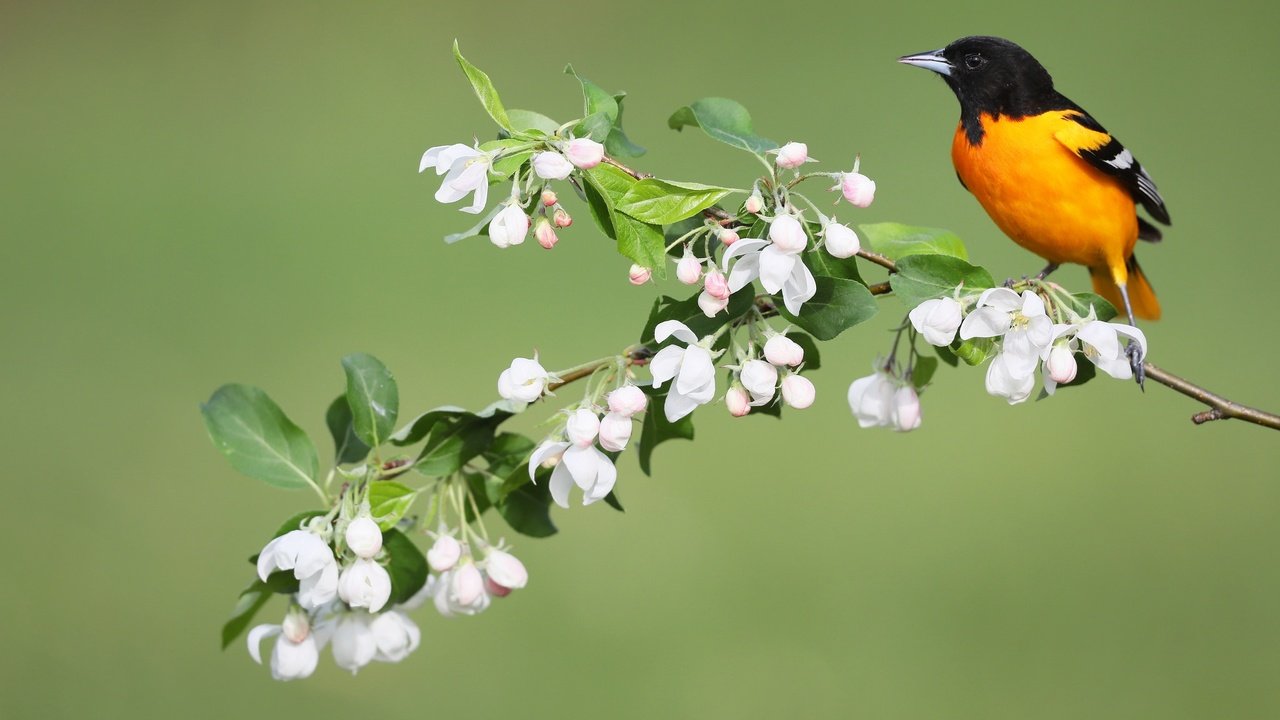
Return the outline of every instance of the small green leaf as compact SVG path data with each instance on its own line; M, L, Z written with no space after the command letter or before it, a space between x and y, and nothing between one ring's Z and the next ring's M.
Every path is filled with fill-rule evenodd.
M502 128L509 131L514 129L497 93L487 74L476 67L463 57L460 51L456 38L453 45L453 53L459 65L470 82L475 93L488 114Z
M466 230L456 233L446 235L443 239L446 244L452 244L464 239L488 234L488 226L490 223L504 207L501 203L492 208L473 226Z
M257 578L240 594L231 616L223 626L221 632L221 644L223 651L242 634L243 634L256 615L269 600L273 594L264 582Z
M528 481L527 475L524 475L524 483L506 495L496 506L497 511L515 531L527 536L541 538L555 534L557 529L550 517L550 508L552 501L549 491L549 473L544 471L536 485ZM525 474L522 468L518 473Z
M917 390L922 389L930 382L938 366L939 362L937 358L929 357L917 357L912 373L911 379L913 385Z
M231 384L220 387L201 408L208 433L216 448L226 456L237 471L277 487L298 488L314 484L319 462L316 448L304 432L288 418L278 406L260 389L246 385Z
M616 232L614 228L610 204L596 183L592 182L588 171L586 176L587 182L582 185L583 194L588 206L591 216L603 234L610 239L616 239Z
M856 261L856 256L841 259L833 256L823 250L802 253L801 258L816 278L823 276L857 281L863 283Z
M990 288L995 284L990 274L983 268L974 266L963 260L950 255L907 255L896 262L897 272L890 276L890 286L906 307L913 308L926 300L941 297L950 297L961 284L965 293Z
M687 126L699 127L712 138L741 149L757 154L777 148L778 143L755 134L750 114L745 107L735 101L724 98L703 98L677 110L668 120L669 127L678 131Z
M389 555L390 560L386 568L390 576L392 588L391 597L387 603L388 607L406 602L421 589L427 580L428 570L426 559L414 543L400 531L392 529L383 532L383 549Z
M600 220L601 208L597 207L597 203L603 203L608 212L609 222L620 253L634 262L650 269L655 277L662 279L666 277L667 270L664 238L660 227L637 220L618 211L617 205L637 182L624 172L611 165L602 164L583 173L588 185L594 190L596 198L587 197L593 214L604 230L604 224Z
M398 389L393 377L384 364L372 355L358 353L345 356L341 361L347 380L346 396L352 412L355 434L370 447L376 447L387 441L397 418L399 404Z
M954 354L968 365L973 366L979 365L989 358L994 356L996 352L995 342L989 338L974 338L960 341L953 346Z
M645 178L634 184L617 203L617 210L645 222L664 225L674 223L693 216L711 206L730 193L732 189L693 183L684 183Z
M661 297L655 301L640 337L641 343L653 343L656 325L668 320L678 320L687 326L694 334L700 338L713 333L727 323L741 316L749 310L754 299L754 292L751 286L747 286L732 295L725 310L708 319L697 304L698 294L682 301L668 296Z
M355 433L353 419L349 404L345 394L337 397L330 405L326 413L326 424L334 441L335 449L334 462L338 465L359 462L366 457L370 449Z
M513 131L520 131L537 130L550 135L556 133L561 124L538 112L520 109L511 109L506 113Z
M859 235L870 250L896 261L905 256L919 254L934 254L950 256L964 260L968 259L966 248L960 238L948 230L909 226L898 223L886 222L887 223L866 224L858 226Z
M815 277L817 289L815 295L803 304L799 315L793 315L782 304L778 304L778 311L786 319L810 333L819 340L831 340L847 329L869 319L876 314L878 307L874 297L863 284L853 280L822 276Z
M406 446L415 444L425 438L430 433L437 423L447 420L453 419L472 414L462 408L453 406L443 406L422 413L397 431L388 438L391 443L398 446Z
M625 513L625 509L617 496L616 491L612 491L607 495L605 496L604 501L611 507L619 512Z
M580 82L584 97L584 121L578 127L578 136L587 135L597 142L605 143L619 115L619 106L614 96L575 72L572 65L567 65L564 72Z
M656 389L649 386L642 388L650 400L642 422L642 431L638 447L639 463L642 470L646 475L651 475L651 460L652 454L657 445L672 439L694 439L694 429L692 416L688 415L673 423L667 420L663 407L667 394L667 389Z
M606 152L612 157L636 158L642 156L647 152L645 148L636 144L628 137L623 128L623 101L626 93L618 93L613 96L618 106L618 111L613 128L605 142Z
M416 497L417 491L402 484L389 481L380 481L370 484L367 498L370 506L370 513L384 532L393 528L408 511Z
M950 348L946 347L931 346L937 355L943 362L952 367L957 367L959 363L959 359L956 355Z
M509 417L510 413L498 413L491 417L482 417L468 413L464 415L437 423L433 428L427 441L414 464L415 469L426 476L441 477L456 472L488 447L493 438L497 425Z
M1107 321L1116 317L1118 313L1115 307L1107 300L1093 293L1086 292L1069 295L1071 302L1069 306L1071 310L1081 317L1087 317L1091 307L1099 320Z
M802 332L791 330L786 333L786 337L797 343L802 349L804 353L804 359L803 366L806 371L816 370L821 367L820 358L820 352L814 338Z
M526 150L504 155L493 163L492 170L494 174L490 176L490 185L508 180L518 170L535 154L533 150ZM504 206L500 203L496 206L500 211ZM484 234L488 235L487 230Z

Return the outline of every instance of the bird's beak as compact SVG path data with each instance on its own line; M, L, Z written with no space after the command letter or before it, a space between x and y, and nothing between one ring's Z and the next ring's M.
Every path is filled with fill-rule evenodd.
M943 55L943 50L937 50L899 57L898 62L927 69L945 76L952 75L953 66Z

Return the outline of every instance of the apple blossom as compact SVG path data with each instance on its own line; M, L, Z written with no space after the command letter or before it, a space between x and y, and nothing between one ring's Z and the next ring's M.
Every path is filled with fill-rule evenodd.
M489 607L490 595L482 590L476 598L470 604L461 604L451 592L456 569L429 578L423 590L432 598L437 611L444 617L452 617L456 615L476 615Z
M374 659L383 662L400 662L409 656L420 644L421 632L417 625L406 615L398 610L392 610L378 614L369 624L369 630L374 640L375 650Z
M963 306L953 298L928 299L909 312L909 319L915 329L932 345L939 347L948 347L953 341L963 319Z
M772 364L758 359L750 359L743 364L739 374L739 379L744 387L752 396L751 406L761 406L767 404L774 398L778 379L778 371Z
M1054 385L1069 383L1076 377L1078 369L1072 350L1065 344L1056 344L1050 350L1044 364L1044 374L1051 379Z
M616 452L624 450L631 436L633 427L631 417L611 412L604 416L599 425L599 444L605 451Z
M780 215L770 223L768 236L770 240L779 251L790 254L797 253L805 249L807 242L807 237L804 227L796 218L789 215Z
M535 358L531 359L527 358L514 358L509 368L500 373L498 381L498 394L508 401L530 403L541 397L551 377Z
M338 590L338 568L334 554L328 544L317 535L307 530L294 530L278 537L269 542L259 554L257 564L258 576L265 582L272 573L281 570L293 570L293 576L300 581L298 601L304 608L313 609L332 601Z
M785 306L792 314L798 314L803 304L816 294L816 280L798 256L804 247L804 232L798 221L789 216L780 216L771 223L770 240L741 240L725 251L721 261L728 274L728 288L732 294L759 278L765 290L771 294L782 292ZM782 247L777 244L777 240L782 240ZM783 248L796 248L789 251Z
M589 447L594 443L600 428L600 420L594 412L586 409L578 409L569 415L566 425L566 434L570 442L574 445L581 448Z
M494 156L461 144L448 146L438 146L427 149L420 162L420 173L430 167L436 169L438 175L445 175L441 185L435 194L435 200L444 203L453 203L470 193L474 193L472 204L462 209L466 213L476 214L481 212L487 203L488 191L488 173Z
M764 204L762 195L757 188L753 188L753 192L747 199L744 204L744 208L748 213L757 214L763 210Z
M489 224L488 231L490 241L496 246L504 249L514 245L522 244L528 232L530 223L528 215L517 204L509 203L500 211Z
M826 224L820 234L825 238L823 245L828 253L834 257L843 259L856 255L861 248L859 238L853 229L846 225L833 222Z
M718 299L727 300L731 295L725 275L717 267L712 267L707 273L704 282L704 288L707 294Z
M484 576L486 593L492 597L501 598L507 597L512 591L510 588L503 587L495 582L487 575Z
M375 556L382 548L383 540L381 531L377 523L367 516L362 516L354 519L347 526L344 537L347 547L359 557L367 559Z
M582 169L592 169L601 163L604 157L605 151L604 145L588 138L578 138L569 141L566 145L564 151L569 161L575 166Z
M390 577L386 569L373 560L367 559L358 559L343 571L339 580L338 593L342 600L352 608L363 607L375 613L384 606L390 597L391 589Z
M553 224L558 228L566 228L572 225L573 221L571 215L562 208L557 208L553 214Z
M717 238L726 248L739 240L740 238L738 234L734 229L724 228L717 233Z
M544 207L551 207L557 204L558 200L558 195L552 190L546 189L541 192L540 199Z
M812 405L816 397L816 391L812 382L803 376L793 373L788 373L781 383L781 394L784 402L789 406L796 409L806 409Z
M751 411L750 398L746 390L740 384L734 383L726 393L725 400L728 410L733 417L741 417L746 415Z
M314 672L318 664L319 648L315 635L311 633L306 615L295 608L289 611L282 625L263 624L255 626L248 632L247 641L249 653L254 661L261 665L260 645L262 640L270 636L281 635L273 647L270 664L272 678L282 681L306 678Z
M536 470L545 461L558 457L559 461L555 466L550 479L549 487L552 498L560 507L569 508L568 500L571 489L575 484L584 491L583 505L589 505L605 497L611 492L617 477L616 468L610 458L594 446L580 447L563 441L547 440L534 449L529 461L529 473L531 481L536 482Z
M851 385L848 392L848 401L852 411L859 423L860 427L887 426L894 424L894 401L897 383L884 369L878 369L872 375L856 379Z
M1034 372L1023 375L1016 375L1010 371L1008 353L1001 352L995 356L989 365L985 380L986 389L989 394L1005 398L1009 404L1018 404L1028 399L1035 384ZM1015 363L1020 367L1021 361L1015 358Z
M651 277L651 270L637 264L632 264L629 269L629 280L632 285L642 285L649 281Z
M534 236L541 247L548 250L552 249L558 242L558 237L551 223L544 216L536 222L534 229Z
M1130 379L1133 373L1125 348L1120 344L1119 336L1124 336L1140 348L1140 357L1145 357L1147 352L1147 344L1144 333L1136 327L1124 324L1106 322L1095 320L1086 320L1080 327L1075 337L1080 343L1085 356L1101 370L1114 378L1125 380Z
M774 365L795 367L804 362L804 350L800 345L783 334L773 334L766 342L763 349L764 358Z
M654 387L659 388L668 380L675 379L668 393L664 407L664 412L669 422L674 422L692 412L697 406L709 402L715 394L715 369L710 351L698 344L698 339L687 326L677 320L666 320L655 328L655 340L660 343L673 336L687 345L684 349L672 344L663 348L649 361Z
M986 290L980 296L976 308L965 317L960 327L960 337L965 340L977 337L1003 337L1001 355L1005 356L1000 372L1006 371L1019 381L1033 375L1042 354L1052 341L1054 332L1053 321L1046 316L1043 300L1032 290L1024 291L1021 296L1009 289L1001 287Z
M697 303L700 309L706 317L713 317L727 308L729 301L728 297L718 297L704 290L699 295L697 299Z
M526 568L516 557L502 550L490 549L486 554L484 565L488 578L501 587L514 590L523 588L527 585L528 576Z
M535 155L531 162L532 171L539 177L546 180L564 180L573 172L574 166L565 156L558 152L552 151L544 151Z
M354 674L361 668L373 660L377 653L377 642L370 626L370 615L360 610L339 615L332 636L332 651L334 662L341 668Z
M919 427L922 419L919 398L915 389L910 385L903 385L894 393L894 421L899 431L905 432L913 430Z
M456 538L448 534L440 534L426 554L427 561L432 570L441 573L451 569L456 565L462 555L462 547Z
M768 151L777 154L776 163L780 168L787 169L795 169L810 161L807 144L799 142L788 142L776 151Z
M688 285L693 285L698 283L702 275L702 264L692 253L686 244L683 255L677 264L676 277L682 283Z
M853 205L860 208L865 208L872 204L876 188L876 183L863 174L854 171L838 174L838 185L832 186L832 190L839 188L844 198Z
M451 599L462 606L473 606L484 592L483 578L475 563L468 557L452 571L448 591Z
M615 390L608 395L608 405L610 412L619 414L627 417L631 417L645 410L648 401L647 397L639 387L631 384L627 384Z

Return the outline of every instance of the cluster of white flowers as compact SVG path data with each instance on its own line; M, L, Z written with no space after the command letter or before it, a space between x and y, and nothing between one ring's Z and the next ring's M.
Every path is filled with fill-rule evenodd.
M715 369L713 355L709 348L712 339L708 337L700 341L690 328L677 320L666 320L655 327L655 341L661 343L672 337L686 344L684 348L673 344L659 350L649 363L655 389L659 388L665 383L674 379L664 403L664 413L669 422L675 422L689 414L700 405L710 402L715 394Z
M751 408L767 405L774 401L780 392L782 400L787 405L796 409L810 408L815 399L816 391L812 382L797 372L804 361L804 352L801 346L783 334L771 333L765 343L763 349L763 359L753 357L744 361L735 371L735 379L725 396L726 407L734 417L742 417L749 413Z
M442 616L475 615L488 608L492 597L505 597L515 590L524 588L529 580L527 570L517 558L499 547L485 547L482 559L477 562L468 545L442 529L427 555L428 565L435 574L430 576L422 589L410 602L419 604L429 598Z
M607 411L602 415L591 408L582 407L570 412L562 430L548 438L535 449L530 458L528 468L531 481L536 482L536 471L541 466L554 466L549 485L552 498L560 507L569 508L569 493L575 485L583 491L583 505L589 505L608 496L616 483L617 473L615 465L606 452L620 452L626 448L633 430L633 417L646 409L647 399L641 389L628 383L609 394Z
M848 391L848 401L855 417L861 427L891 427L903 432L914 430L920 426L922 418L918 393L909 377L898 377L881 364L877 364L874 374L854 380Z
M559 242L554 228L566 228L572 224L572 216L559 204L557 195L550 185L551 181L565 181L576 171L594 168L604 160L604 145L587 138L574 138L566 140L550 139L531 158L529 184L536 178L541 181L541 190L534 196L525 197L519 177L514 181L511 196L494 214L488 225L488 235L491 242L500 249L522 244L532 228L539 245L549 250ZM461 144L431 147L421 157L419 173L431 168L444 178L434 197L442 203L453 203L473 193L473 201L462 211L478 215L487 203L491 169L504 150L485 151Z
M1071 382L1077 374L1075 352L1081 352L1100 369L1117 379L1130 379L1132 372L1121 337L1136 343L1142 354L1146 354L1146 338L1140 330L1129 325L1099 321L1093 309L1085 319L1072 314L1068 323L1057 323L1047 314L1044 300L1030 288L1019 294L1007 287L986 289L978 297L932 299L920 304L909 315L912 325L930 344L941 347L950 346L957 336L962 340L987 337L997 342L997 352L986 372L986 388L990 394L1004 398L1012 405L1028 400L1035 387L1035 372L1043 365L1042 381L1045 392L1052 394L1059 384Z

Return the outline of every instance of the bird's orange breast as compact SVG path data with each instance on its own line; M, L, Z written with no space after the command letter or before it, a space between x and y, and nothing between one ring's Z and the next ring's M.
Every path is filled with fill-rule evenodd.
M1115 179L1098 170L1074 152L1075 148L1091 149L1105 145L1110 139L1108 135L1091 130L1063 117L1070 111L1057 111L1016 119L981 116L984 135L979 145L972 144L961 125L953 138L952 157L958 176L1004 233L1022 246L1053 263L1079 263L1091 267L1123 267L1136 242L1138 230L1134 201L1128 191Z

